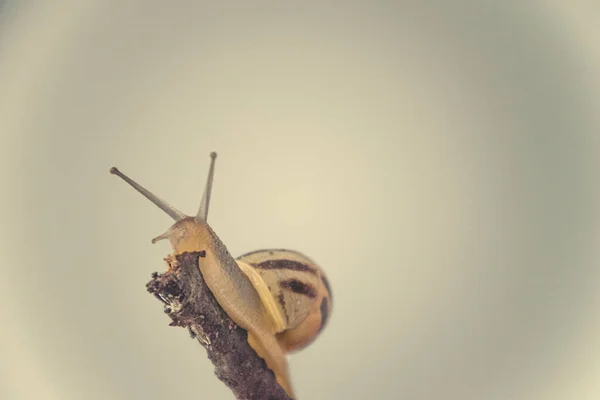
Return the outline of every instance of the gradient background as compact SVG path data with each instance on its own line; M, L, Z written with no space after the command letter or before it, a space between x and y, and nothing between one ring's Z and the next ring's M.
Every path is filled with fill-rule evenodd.
M293 381L299 399L450 399L471 400L556 399L593 400L600 398L600 267L599 235L600 155L600 7L597 1L364 2L238 3L79 0L59 2L6 2L0 12L1 225L0 230L0 398L8 400L151 399L234 399L230 391L216 378L204 351L183 329L170 327L159 303L144 290L152 271L162 271L169 244L150 245L150 239L166 230L172 220L107 172L114 164L182 210L193 214L198 207L212 149L219 153L209 222L234 255L267 246L299 249L323 265L334 288L334 310L328 327L313 345L290 358Z

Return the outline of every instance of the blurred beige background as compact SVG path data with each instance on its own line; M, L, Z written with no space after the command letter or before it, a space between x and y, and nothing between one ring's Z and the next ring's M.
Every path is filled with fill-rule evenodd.
M231 3L114 1L6 2L0 12L0 107L2 211L0 230L0 400L149 399L233 399L230 391L215 376L203 349L180 328L170 328L158 302L144 290L151 273L163 269L168 243L149 244L172 223L168 217L107 172L114 164L182 210L192 213L197 209L212 149L219 153L209 222L234 255L265 247L287 247L303 251L322 265L334 286L334 311L328 327L314 344L289 359L299 400L338 399L557 399L590 400L600 398L599 190L600 8L597 2L393 2Z

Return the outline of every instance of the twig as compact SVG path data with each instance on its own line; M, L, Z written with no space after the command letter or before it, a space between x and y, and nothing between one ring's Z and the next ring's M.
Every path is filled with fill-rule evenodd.
M277 382L273 373L247 343L247 332L235 325L222 309L206 285L198 267L198 260L202 261L202 252L181 254L175 258L169 257L165 259L169 267L168 271L162 274L154 273L151 280L147 285L147 290L164 303L164 311L172 318L171 326L187 327L193 337L197 339L207 351L208 358L215 364L215 375L230 388L238 400L291 400Z

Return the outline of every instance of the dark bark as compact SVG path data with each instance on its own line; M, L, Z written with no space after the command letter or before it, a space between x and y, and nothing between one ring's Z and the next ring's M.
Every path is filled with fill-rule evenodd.
M273 373L251 348L247 342L247 332L235 325L219 305L206 285L198 266L198 260L202 261L202 252L185 253L174 258L165 258L170 268L163 274L154 273L151 280L147 285L147 290L164 303L164 311L172 318L171 326L187 327L192 335L205 347L209 358L215 366L215 375L232 390L237 399L252 400L291 400L277 382Z

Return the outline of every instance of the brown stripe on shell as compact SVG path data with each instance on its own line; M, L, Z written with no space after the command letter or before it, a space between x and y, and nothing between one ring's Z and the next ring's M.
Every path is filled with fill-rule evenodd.
M322 282L326 289L331 300L331 303L333 297L330 285L328 280L323 273L322 275L321 273L321 278Z
M329 312L328 307L327 298L323 298L321 302L320 308L321 318L321 326L320 324L319 332L324 328L328 320L329 316Z
M259 249L261 250L257 250L245 253L237 257L237 259L240 259L244 257L258 253L265 252L269 252L270 255L273 255L273 252L278 251L289 251L291 250L281 249Z
M317 292L314 287L310 285L300 281L296 279L291 279L285 280L279 283L282 288L290 290L295 293L301 294L306 296L310 298L314 298L317 296Z
M316 275L317 271L309 265L296 261L282 259L284 260L267 260L260 263L252 264L252 266L258 269L263 269L267 270L272 269L285 269L297 271L307 272Z
M300 252L299 251L281 248L274 248L272 249L261 249L248 252L241 255L236 258L237 259L238 259L259 253L267 253L272 256L276 252L285 252L292 253L305 257L307 257Z
M279 292L278 299L279 302L284 314L286 322L286 325L289 324L289 317L287 312L286 305L283 292Z

